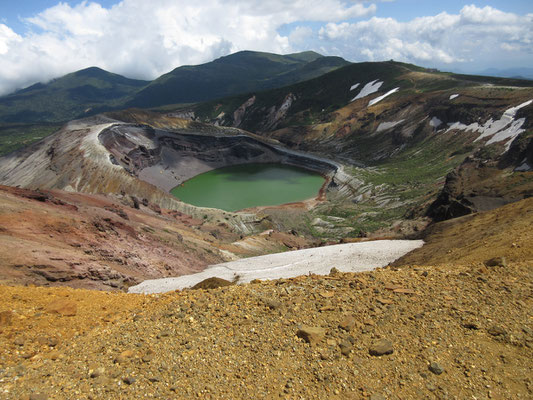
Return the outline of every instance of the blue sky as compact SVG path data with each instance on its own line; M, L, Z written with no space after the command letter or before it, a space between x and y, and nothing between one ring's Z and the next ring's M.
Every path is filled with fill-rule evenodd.
M532 0L503 0L483 1L469 0L471 1L455 0L443 0L439 1L429 0L403 0L383 3L378 4L378 15L385 17L391 17L403 22L405 22L415 17L435 15L445 11L451 14L456 14L466 5L473 4L480 8L488 6L507 12L511 12L521 14L525 14L533 12Z
M45 10L58 4L60 1L56 0L0 0L0 18L2 22L13 29L17 33L22 34L27 30L28 26L20 19L29 18ZM97 0L95 1L104 7L108 8L120 2L116 0ZM82 2L79 0L74 1L70 0L60 0L64 3L67 3L71 5L75 5Z
M466 0L246 0L97 0L91 1L69 0L0 0L0 95L39 81L45 81L85 67L96 66L134 78L152 79L180 65L201 63L241 50L254 50L281 53L314 50L325 55L337 55L351 61L378 61L392 59L445 70L474 72L493 67L502 69L533 66L533 0Z

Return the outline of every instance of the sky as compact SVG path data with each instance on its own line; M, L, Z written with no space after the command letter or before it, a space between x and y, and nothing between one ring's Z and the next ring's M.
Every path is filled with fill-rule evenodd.
M242 50L268 51L283 54L311 50L327 55L340 56L352 62L394 60L450 71L480 72L488 68L506 69L533 66L533 0L527 0L300 0L67 0L0 0L0 96L38 82L43 82L86 67L95 66L132 78L151 80L179 66L199 64Z

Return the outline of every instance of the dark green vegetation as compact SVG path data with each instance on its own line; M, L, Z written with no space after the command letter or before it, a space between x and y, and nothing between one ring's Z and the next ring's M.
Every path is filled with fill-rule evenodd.
M84 116L92 115L100 112L121 106L127 97L146 85L146 81L129 79L119 75L110 73L98 68L94 67L72 73L45 84L39 83L9 95L0 98L0 122L7 123L34 123L67 121Z
M248 93L219 100L201 104L195 108L196 115L203 120L213 120L222 112L226 113L222 123L230 126L233 122L233 111L253 95L256 95L256 100L253 106L248 111L245 119L240 126L251 131L260 131L264 123L265 111L274 106L279 106L289 94L293 94L298 100L290 109L287 117L278 127L304 124L306 125L320 122L328 118L328 114L346 105L355 95L358 91L350 92L349 88L356 83L369 82L377 79L386 81L380 89L384 91L392 88L400 76L405 72L406 64L387 62L383 63L362 63L352 64L307 81L288 86L259 93ZM402 82L410 86L410 82ZM419 67L412 66L410 67L420 69Z
M198 206L222 209L228 211L235 211L247 208L259 206L276 205L305 200L317 196L320 189L324 182L324 178L317 174L300 168L278 164L242 164L213 170L197 176L172 190L171 193L184 202Z
M276 140L291 148L318 153L341 162L346 167L345 171L361 184L353 194L328 192L328 200L303 216L296 218L281 211L273 211L275 219L289 221L290 227L300 232L310 232L314 237L337 238L384 229L384 234L412 232L418 220L423 220L430 206L441 190L448 174L460 165L469 155L495 153L499 156L505 152L502 143L485 147L485 140L474 142L480 132L447 130L448 123L460 122L466 125L500 119L505 110L523 103L533 98L533 81L453 74L421 68L410 64L390 62L352 64L308 81L259 93L254 92L188 107L202 121L243 128L268 138ZM375 80L384 82L377 93L360 100L352 101L365 84ZM516 118L525 118L524 137L532 130L532 106L519 110ZM368 106L370 100L395 88L401 89L376 105ZM434 116L444 123L437 130L429 124ZM399 123L391 128L379 129L381 124ZM501 197L502 191L486 191L489 197L494 193ZM361 85L351 92L350 87L357 83ZM451 94L459 94L456 98L450 99Z
M186 109L194 109L196 115L203 121L213 121L224 112L224 116L218 121L224 125L233 125L233 111L246 102L253 95L257 96L253 107L249 107L239 127L252 131L265 131L265 113L273 107L279 107L290 93L297 99L290 108L285 118L275 128L281 128L293 126L317 124L330 121L332 117L331 113L347 105L366 83L376 80L385 82L378 91L384 93L396 87L400 87L402 91L394 96L407 98L413 95L472 87L482 84L521 87L533 87L533 81L479 76L458 75L430 70L410 64L391 61L387 62L367 62L348 65L313 79L287 86L258 93L252 92L200 104ZM350 87L357 83L361 84L355 91L349 91Z
M43 138L58 129L62 122L86 116L90 116L109 109L118 108L127 97L149 82L129 79L94 67L72 73L45 84L39 83L9 95L0 97L0 154L4 154Z
M43 138L51 134L60 128L60 125L51 123L49 124L8 124L0 125L0 156L11 152L23 146L26 146Z
M100 112L133 106L147 108L178 103L193 103L251 91L259 91L313 78L350 63L338 57L324 57L316 53L308 52L282 56L274 54L244 51L198 66L183 66L150 82L130 79L94 67L75 72L54 80L46 84L39 83L9 95L0 97L0 123L15 123L60 122L96 114Z
M427 137L411 144L405 151L395 156L373 162L372 166L364 168L352 167L349 173L364 182L361 193L367 193L367 198L363 195L356 204L350 204L331 197L330 202L317 207L316 214L325 219L329 216L343 217L343 221L337 224L340 227L352 228L352 232L372 232L382 228L390 227L394 222L407 218L423 217L426 208L440 190L445 178L446 174L462 163L467 154L458 150L464 147L469 135L462 137L441 135L434 137Z
M33 140L50 134L53 130L43 128L44 123L60 123L104 112L133 106L149 108L162 106L162 109L175 109L164 105L179 103L191 103L219 98L244 92L279 87L319 76L349 63L338 57L325 57L313 52L284 55L244 51L202 65L180 67L152 82L130 79L93 67L72 73L45 84L39 83L0 98L0 155L28 144Z
M313 52L308 52L285 55L247 51L242 51L199 66L182 66L158 78L136 94L126 105L130 107L138 107L147 108L180 103L200 102L252 91L260 91L283 86L313 78L350 63L339 57L325 57Z

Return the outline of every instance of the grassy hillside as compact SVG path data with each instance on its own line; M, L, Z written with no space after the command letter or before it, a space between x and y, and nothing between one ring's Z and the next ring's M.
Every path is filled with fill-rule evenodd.
M23 146L29 145L51 134L60 128L61 124L49 123L45 123L41 124L0 124L0 156L11 152Z
M260 91L316 77L324 73L349 64L345 59L337 57L325 57L313 52L284 55L246 51L220 58L212 62L196 66L182 66L158 78L127 102L127 106L147 108L161 106L167 104L198 102L212 100L223 97L251 91Z
M289 94L293 94L296 98L287 115L277 128L299 125L308 125L320 123L331 118L330 113L347 105L366 83L376 80L384 82L378 91L382 94L396 87L401 87L401 93L395 96L406 97L417 94L459 89L481 85L487 85L517 87L533 87L533 82L524 80L452 74L429 70L414 65L390 61L391 62L370 62L351 64L309 80L280 88L261 92L255 91L201 104L195 107L195 114L204 121L213 120L223 112L225 118L218 122L227 125L233 125L233 111L253 95L257 96L255 102L248 110L240 127L253 131L264 131L265 110L279 106ZM356 90L350 91L350 87L357 83L361 84Z
M283 55L247 51L228 56L203 65L180 67L152 82L130 79L93 67L72 73L45 84L39 83L6 96L0 97L0 154L4 154L21 146L26 145L49 134L55 129L49 128L50 123L57 125L66 121L131 106L150 107L179 103L191 103L208 100L253 90L261 90L278 87L313 78L350 63L338 57L324 57L314 51Z
M65 121L80 117L97 113L103 110L118 106L128 96L137 91L149 82L130 79L93 67L69 74L45 84L39 83L9 95L0 98L0 122L7 123L36 123Z
M298 218L290 228L309 232L316 237L341 237L359 232L365 234L381 229L389 229L384 234L408 232L413 226L394 226L400 219L423 217L426 209L441 189L447 174L462 163L466 157L479 151L504 153L503 142L486 147L486 139L476 141L481 134L474 129L448 129L450 125L459 122L465 127L471 124L482 126L502 118L504 111L533 99L533 81L451 74L391 61L387 62L352 64L310 80L281 88L229 97L187 108L201 121L242 128L277 141L290 148L317 153L334 159L346 166L345 171L362 184L351 196L341 193L337 196L331 194L327 203L317 206L309 216ZM533 130L533 106L519 109L516 119L525 121L521 127L526 135ZM383 82L378 91L358 100L352 101L365 85L376 80ZM396 88L400 89L373 106L370 101ZM276 218L289 220L290 216L276 210ZM439 120L438 128L431 124ZM512 174L512 168L502 174ZM349 89L356 84L360 85L353 90ZM315 221L316 216L325 222Z

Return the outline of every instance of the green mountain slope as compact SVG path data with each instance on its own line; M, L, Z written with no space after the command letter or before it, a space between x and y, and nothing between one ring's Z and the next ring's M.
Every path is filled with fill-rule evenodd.
M331 113L348 105L367 83L377 80L383 82L376 94L372 94L368 99L381 95L397 87L401 89L393 98L406 98L417 95L444 92L452 90L457 91L465 88L482 86L486 88L494 87L517 87L522 88L533 87L533 82L524 80L451 74L430 70L410 64L388 61L390 62L368 62L351 64L309 80L278 88L264 91L255 91L203 103L193 107L196 117L205 122L216 122L222 125L239 127L252 131L266 131L293 126L306 126L328 121L333 117ZM268 123L269 115L268 110L278 110L289 96L293 96L294 100L283 117L274 125ZM256 97L253 104L247 107L238 125L235 120L235 111L252 97ZM356 84L361 85L353 90L349 89ZM492 99L497 103L501 98ZM440 106L430 103L433 108Z
M495 167L481 185L474 186L479 168L462 168L472 172L459 174L459 178L469 182L457 189L450 188L448 197L441 208L446 207L462 196L471 203L460 212L468 212L530 196L533 179L533 173L519 171L528 168L524 152L520 152L500 170L497 163L509 147L514 150L516 139L529 140L533 134L533 81L450 74L397 62L377 62L352 64L314 79L277 89L234 96L185 108L195 120L245 129L270 141L293 149L309 152L335 160L344 166L343 172L354 180L355 190L338 187L338 195L330 190L327 202L316 207L305 224L291 226L298 231L308 229L316 236L343 236L346 232L363 234L381 229L390 229L382 234L389 235L392 227L402 234L414 228L413 218L423 217L445 182L445 176L471 157L482 160L477 164L486 169L485 154L496 155ZM356 98L366 86L381 84L375 92ZM495 188L486 189L487 181L501 177ZM290 219L290 214L276 211L275 218Z
M33 122L51 122L64 121L96 113L106 109L114 108L123 102L125 98L147 85L147 81L129 79L122 76L105 71L96 67L92 67L69 74L45 84L39 83L9 95L0 98L0 122L7 123L22 122L26 123Z
M350 63L339 57L325 57L313 52L308 52L285 55L247 51L242 51L199 66L182 66L158 78L136 94L126 105L130 107L150 108L170 104L200 102L251 91L259 91L279 87L312 78Z

